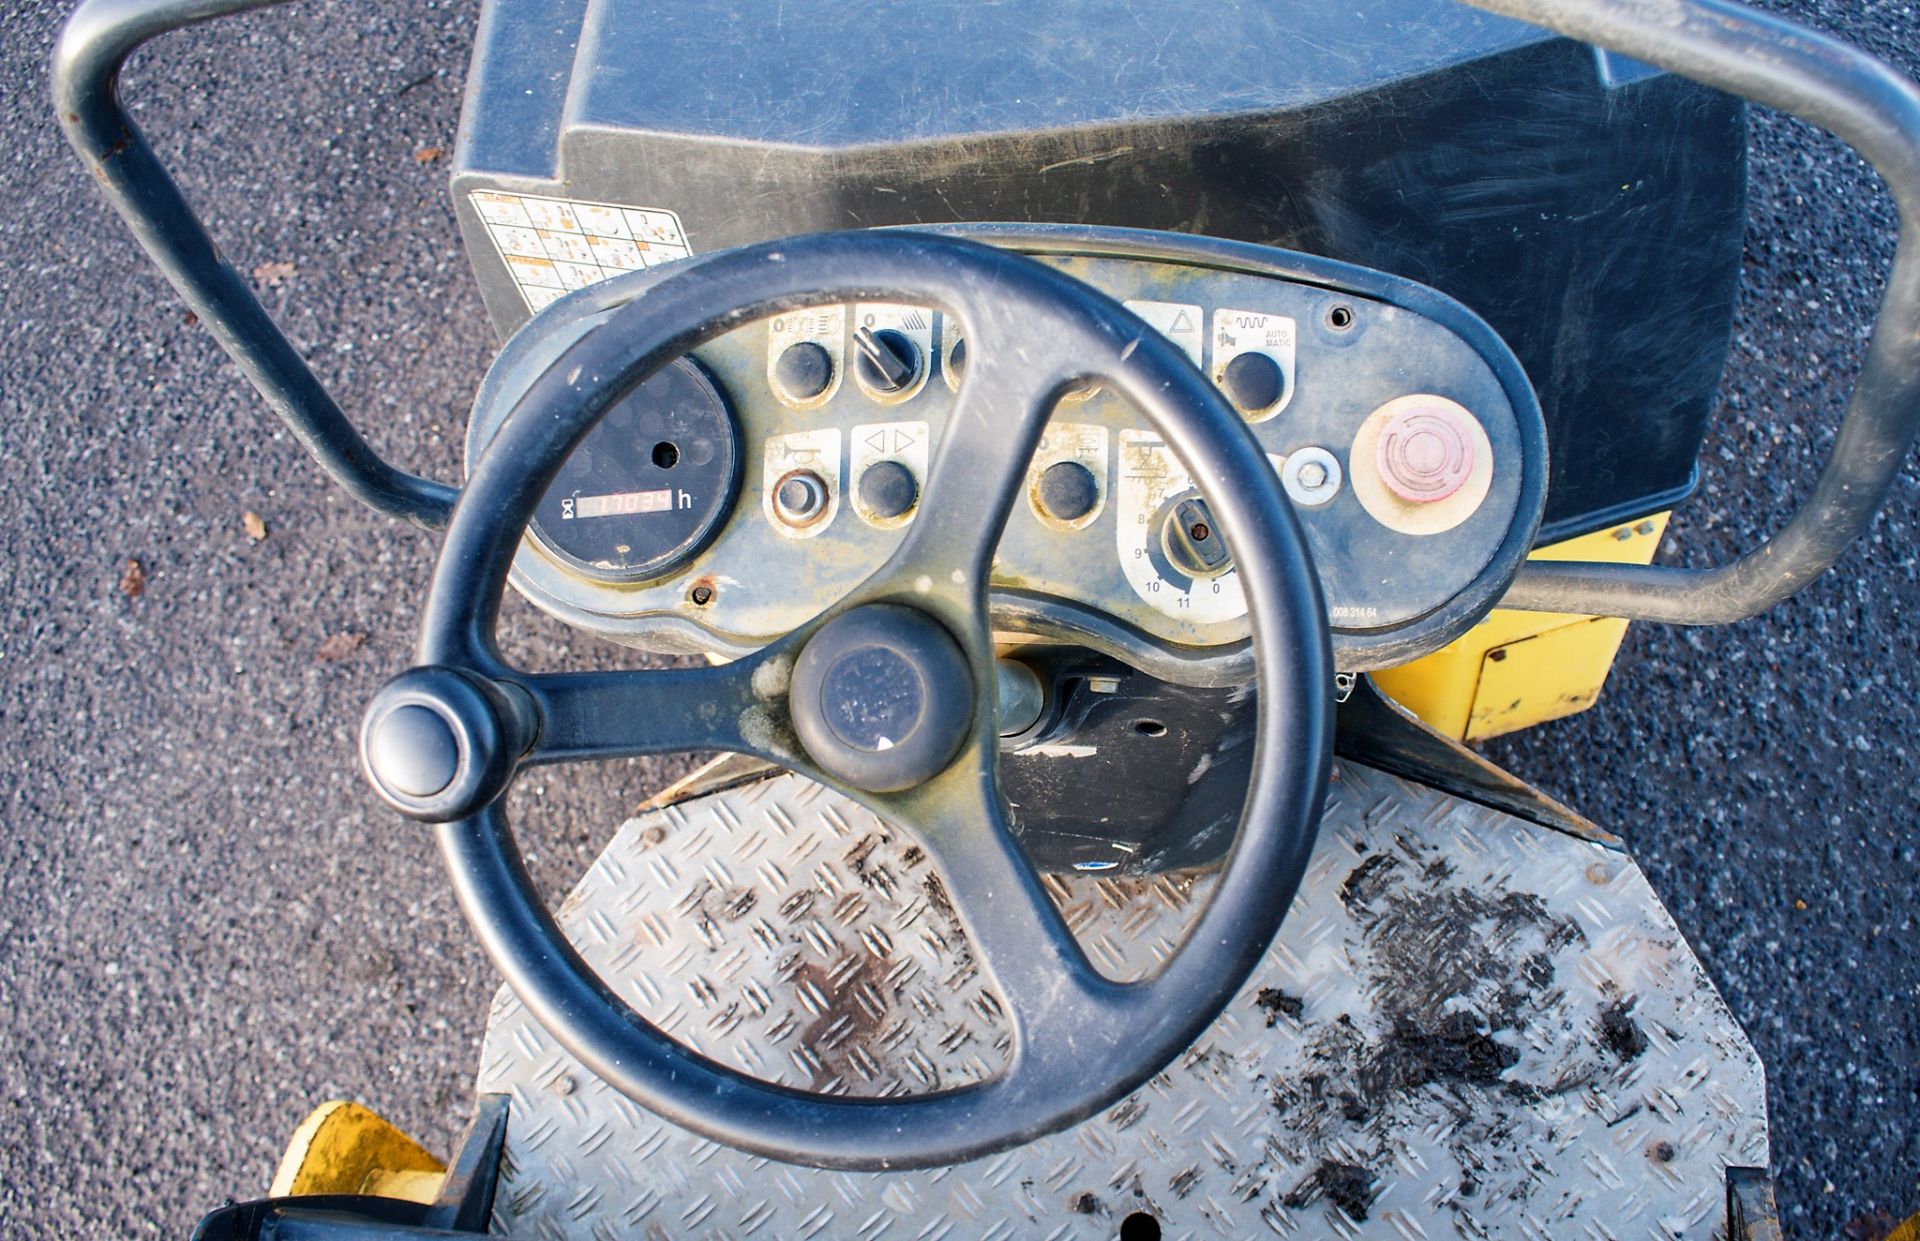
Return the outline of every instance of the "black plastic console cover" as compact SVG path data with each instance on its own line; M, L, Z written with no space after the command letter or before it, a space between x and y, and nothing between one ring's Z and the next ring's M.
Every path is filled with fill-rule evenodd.
M1739 100L1629 60L1446 0L1279 0L1199 7L1173 0L1001 6L928 0L897 38L872 39L873 7L858 0L821 0L785 14L714 0L659 6L635 0L487 0L475 50L452 190L473 266L503 336L530 315L472 202L472 192L495 189L674 212L694 253L829 229L1005 220L1164 229L1284 247L1397 273L1459 298L1506 338L1538 387L1554 451L1544 541L1667 507L1690 491L1706 416L1728 345L1745 215L1745 124Z

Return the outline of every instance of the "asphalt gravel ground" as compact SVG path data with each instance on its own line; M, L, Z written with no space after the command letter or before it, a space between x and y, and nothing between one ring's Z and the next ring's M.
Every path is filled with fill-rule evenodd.
M407 658L434 541L362 510L325 485L111 216L50 123L44 68L65 4L13 0L0 20L0 714L8 751L0 791L0 1230L11 1236L179 1234L222 1199L261 1194L290 1129L319 1100L356 1097L444 1150L464 1119L493 973L458 915L427 838L375 804L355 770L353 738L366 697ZM1883 518L1833 574L1764 618L1718 630L1635 628L1598 709L1491 746L1492 756L1624 834L1769 1064L1776 1174L1793 1236L1870 1235L1873 1216L1920 1210L1920 969L1915 784L1920 781L1920 595L1915 469L1910 462ZM458 243L444 182L476 6L438 0L386 5L311 2L170 38L134 63L127 97L238 267L263 274L270 306L379 448L415 470L455 478L464 411L495 345ZM1800 125L1757 114L1745 298L1700 495L1676 517L1666 557L1705 564L1743 545L1802 496L1831 440L1893 245L1894 215L1872 176L1845 149ZM541 773L515 796L538 879L557 894L669 768L630 763ZM1780 5L1920 72L1920 15L1912 4ZM519 609L511 616L516 651L533 666L613 663L622 657ZM121 590L129 559L144 567L144 590Z

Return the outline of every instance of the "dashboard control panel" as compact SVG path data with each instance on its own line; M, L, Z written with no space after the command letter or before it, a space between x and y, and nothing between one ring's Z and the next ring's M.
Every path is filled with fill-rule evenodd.
M1499 338L1455 302L1406 281L1284 252L1175 236L1007 227L993 236L1113 296L1174 343L1212 380L1261 442L1309 539L1343 670L1389 666L1440 646L1485 614L1529 547L1544 502L1545 436L1531 390ZM515 562L515 585L550 613L619 641L656 650L741 652L763 645L817 614L883 562L910 523L967 370L967 342L958 320L925 306L853 302L802 307L742 326L706 343L628 396L593 430L555 481ZM1092 383L1062 396L1028 466L1024 504L1016 504L997 550L991 590L1009 629L1090 644L1172 680L1219 684L1246 646L1246 606L1233 557L1185 466L1142 416L1116 395ZM476 460L527 384L582 333L667 268L593 286L546 309L511 340L482 388L468 433L469 460ZM676 265L697 279L698 260Z

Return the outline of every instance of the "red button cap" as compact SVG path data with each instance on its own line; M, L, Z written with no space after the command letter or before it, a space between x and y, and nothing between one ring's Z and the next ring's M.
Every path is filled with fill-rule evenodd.
M1471 476L1475 460L1475 440L1470 415L1449 405L1435 404L1410 407L1394 416L1377 441L1376 462L1380 478L1395 496L1408 503L1429 503L1443 500L1457 492Z

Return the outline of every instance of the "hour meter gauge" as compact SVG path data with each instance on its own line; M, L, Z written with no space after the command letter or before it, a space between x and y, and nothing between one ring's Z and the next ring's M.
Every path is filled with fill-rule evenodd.
M562 467L536 511L530 530L539 547L574 571L595 580L612 583L638 583L665 577L699 553L719 527L737 494L740 471L739 433L732 410L711 378L695 362L682 357L618 402L597 424Z

